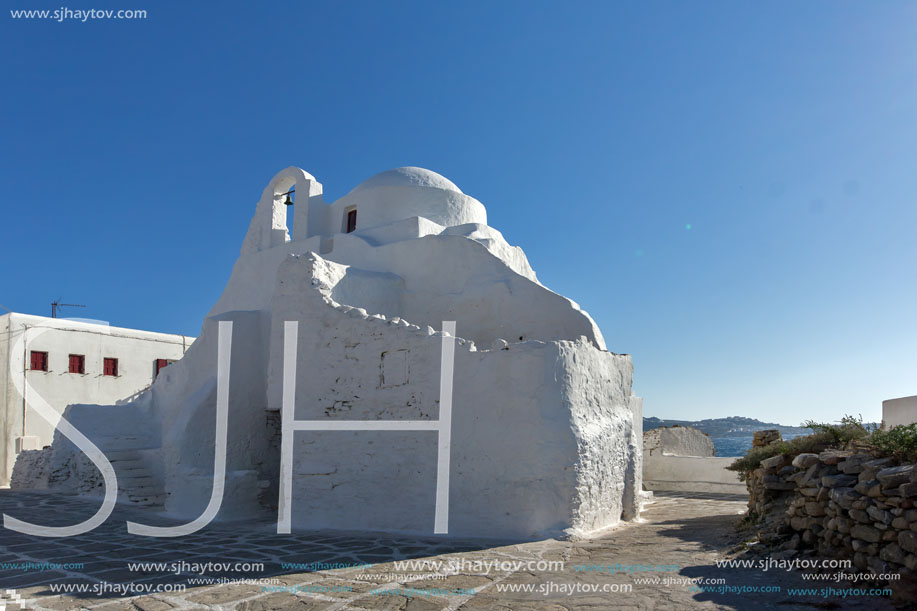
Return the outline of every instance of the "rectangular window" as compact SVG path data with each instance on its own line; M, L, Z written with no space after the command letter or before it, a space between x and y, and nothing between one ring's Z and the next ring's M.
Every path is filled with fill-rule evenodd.
M108 376L118 376L118 358L104 358L103 363L103 375Z
M158 376L162 369L172 363L174 361L167 359L156 359L155 364L155 373L154 377Z
M354 210L350 210L347 214L346 233L353 232L356 228L357 211L355 208Z
M31 363L31 370L44 371L48 371L48 353L39 351L30 351Z
M85 374L85 356L83 355L69 354L69 373L81 374Z

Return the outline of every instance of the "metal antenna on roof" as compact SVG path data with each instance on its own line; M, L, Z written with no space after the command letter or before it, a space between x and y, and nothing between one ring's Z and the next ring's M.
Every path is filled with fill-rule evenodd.
M57 318L58 312L60 308L65 307L87 307L86 305L78 304L61 303L60 298L59 298L51 303L51 318Z

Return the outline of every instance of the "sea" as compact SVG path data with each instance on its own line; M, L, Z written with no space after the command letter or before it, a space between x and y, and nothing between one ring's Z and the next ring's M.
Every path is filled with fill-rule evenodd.
M718 457L736 457L743 456L752 446L753 435L748 436L714 437L711 438L715 447L715 455ZM799 434L788 433L783 435L783 440L788 440L801 435Z

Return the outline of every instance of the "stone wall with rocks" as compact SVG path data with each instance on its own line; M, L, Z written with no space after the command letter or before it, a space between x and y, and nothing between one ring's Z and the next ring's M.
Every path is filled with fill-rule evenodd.
M917 592L917 473L913 464L899 464L892 458L877 458L869 453L850 450L828 450L818 454L805 453L794 456L778 455L762 461L759 468L748 474L746 482L750 494L749 515L763 525L761 539L764 544L779 544L782 551L777 553L789 556L799 552L815 553L822 557L850 559L857 570L875 575L902 574L900 579L887 581L898 597L913 597Z
M775 442L781 440L781 433L776 429L767 429L765 430L754 431L753 436L752 447L763 447Z

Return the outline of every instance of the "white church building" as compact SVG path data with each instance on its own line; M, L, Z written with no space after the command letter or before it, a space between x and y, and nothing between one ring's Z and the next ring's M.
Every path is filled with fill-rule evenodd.
M217 519L248 519L287 515L292 528L361 530L515 538L587 535L639 514L642 467L642 402L632 394L632 358L609 351L595 322L577 304L540 284L523 251L487 224L486 207L443 176L417 167L397 168L370 178L333 203L324 202L322 185L308 173L294 166L278 173L264 189L225 290L204 321L201 333L184 358L158 376L151 388L129 404L115 407L72 406L66 418L116 461L126 450L160 485L162 510L191 521L207 509L221 465L214 459L218 399L229 401L223 501ZM20 480L28 485L57 487L99 495L99 478L81 453L60 436ZM226 392L218 390L219 325L233 323ZM293 214L292 236L287 228L287 214Z

